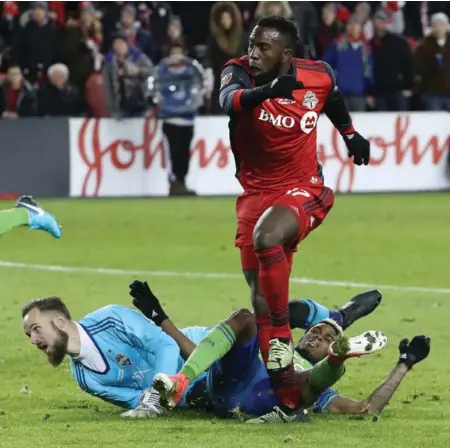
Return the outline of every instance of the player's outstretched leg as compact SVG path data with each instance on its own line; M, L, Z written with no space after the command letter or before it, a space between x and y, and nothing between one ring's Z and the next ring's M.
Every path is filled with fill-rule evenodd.
M289 303L289 316L291 328L307 329L317 324L324 319L330 318L337 322L343 329L347 328L357 320L373 312L381 302L382 296L380 292L376 290L370 290L359 294L350 299L346 304L334 311L315 301L310 299L303 299L291 300Z
M377 290L369 290L355 296L348 302L338 309L338 311L342 316L342 328L345 330L357 320L373 312L381 302L382 298L382 294Z
M178 374L172 375L161 373L156 374L153 383L153 387L160 393L160 404L165 407L170 408L174 408L178 403L191 382L197 378L210 367L213 363L222 358L229 352L236 342L244 342L255 335L256 331L256 327L253 315L248 310L242 309L233 314L223 322L214 327L211 331L199 344L192 353Z
M29 217L27 211L22 209L12 208L14 209L0 210L0 236L19 226L24 226L28 225L29 221Z
M349 358L362 356L370 354L382 349L387 344L387 337L383 332L377 331L367 331L359 336L348 338L342 335L337 337L337 339L330 345L327 357L315 365L312 369L307 384L301 385L303 395L311 398L316 397L328 388L333 386L345 373L344 361ZM302 408L292 411L283 406L275 406L272 411L260 417L248 420L247 423L257 424L270 423L291 423L305 421L305 409L313 404L314 398L309 402L302 401ZM305 372L298 373L299 384L303 380ZM309 391L304 391L303 387L309 388Z
M42 209L34 199L30 196L21 196L16 203L15 213L22 218L22 222L16 225L27 225L34 230L43 230L56 238L61 238L61 228L56 219L46 211Z

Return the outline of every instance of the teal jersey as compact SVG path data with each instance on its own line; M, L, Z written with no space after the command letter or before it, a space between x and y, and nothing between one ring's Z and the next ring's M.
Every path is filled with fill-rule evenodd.
M134 408L138 406L141 395L144 390L152 385L154 375L160 372L173 375L180 369L184 362L180 355L179 347L173 339L167 335L157 326L140 313L126 307L118 305L111 305L94 311L78 322L82 326L97 348L104 361L107 369L103 372L96 372L75 359L71 359L71 369L72 375L82 389L92 395L125 408ZM197 345L210 329L203 327L192 327L181 331Z

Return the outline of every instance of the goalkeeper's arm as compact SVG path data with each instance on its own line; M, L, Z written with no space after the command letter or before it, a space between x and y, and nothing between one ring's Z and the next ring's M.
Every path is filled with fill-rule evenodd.
M183 359L187 360L194 350L195 350L196 346L190 339L186 337L176 325L168 318L164 320L161 324L161 328L166 334L174 339L180 349L180 353Z

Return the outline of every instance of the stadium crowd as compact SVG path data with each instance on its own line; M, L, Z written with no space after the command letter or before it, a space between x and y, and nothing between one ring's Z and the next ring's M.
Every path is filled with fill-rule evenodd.
M143 116L149 111L149 75L156 80L165 77L165 67L182 60L192 69L191 81L198 98L188 111L192 117L197 113L220 114L217 96L223 64L229 59L245 53L247 37L254 24L261 16L274 14L292 18L301 33L296 54L328 62L335 71L339 88L345 94L350 109L358 111L415 110L450 110L450 40L449 25L450 5L446 2L296 2L276 1L254 2L29 2L4 1L2 5L0 25L0 60L2 83L0 90L0 113L4 119L31 116ZM170 88L159 87L159 97L175 94Z

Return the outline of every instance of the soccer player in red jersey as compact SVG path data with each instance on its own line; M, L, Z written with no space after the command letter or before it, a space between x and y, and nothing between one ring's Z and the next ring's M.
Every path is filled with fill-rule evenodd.
M238 178L245 192L237 200L237 225L236 246L240 248L242 269L250 289L258 327L258 337L262 355L282 402L289 408L296 408L299 394L292 383L294 350L288 312L289 278L292 265L292 256L299 242L322 223L333 205L334 197L332 190L324 186L321 167L317 159L317 123L320 113L324 112L343 137L350 156L356 165L368 165L370 156L370 143L355 131L343 96L336 87L335 77L331 68L324 62L293 58L292 53L297 41L298 31L292 22L282 17L273 16L260 19L249 38L248 55L228 61L221 73L220 104L230 118L229 124L231 148L235 158Z

